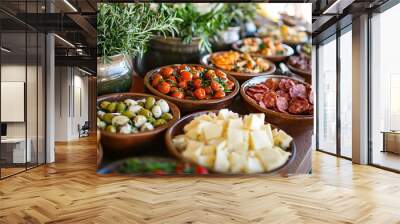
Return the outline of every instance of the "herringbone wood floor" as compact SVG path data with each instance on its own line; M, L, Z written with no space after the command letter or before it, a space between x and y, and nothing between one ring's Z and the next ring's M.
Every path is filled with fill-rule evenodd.
M348 161L317 152L313 153L313 174L286 178L278 177L250 178L163 178L103 177L96 174L96 147L94 137L80 141L57 145L57 162L51 165L43 166L0 182L0 223L157 223L326 223L400 223L400 175L384 171L373 167L353 165Z

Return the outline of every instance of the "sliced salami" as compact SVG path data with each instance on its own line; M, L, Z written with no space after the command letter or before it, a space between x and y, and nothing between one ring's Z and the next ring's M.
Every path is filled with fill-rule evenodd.
M249 89L247 91L254 93L264 93L266 90L262 88L254 86L254 87L247 88Z
M263 99L264 95L263 93L256 93L252 96L255 96L253 98L257 101L261 101Z
M289 93L286 92L282 90L278 90L277 92L276 90L277 95L283 97L285 97L288 101L290 98L290 97Z
M276 106L278 110L278 111L286 113L288 108L288 99L282 96L278 96L276 102Z
M309 105L308 100L297 98L296 99L292 99L289 104L288 111L293 114L303 114L308 110L310 103Z
M301 84L295 84L294 86L289 89L290 97L292 98L296 98L307 99L307 91L305 85Z
M279 86L279 81L275 78L270 78L272 79L268 79L265 83L265 84L268 88L269 90L276 91Z
M275 92L271 91L267 93L264 96L263 101L266 107L269 108L275 108L276 104L276 102L277 96Z

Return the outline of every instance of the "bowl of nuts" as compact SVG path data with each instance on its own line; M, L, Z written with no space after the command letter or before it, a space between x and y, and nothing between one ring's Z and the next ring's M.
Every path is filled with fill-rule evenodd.
M180 118L180 111L176 105L168 101L152 95L139 93L116 93L114 94L104 95L97 98L97 126L101 134L101 143L106 151L117 151L121 153L130 152L134 150L138 150L147 144L162 138L163 132Z

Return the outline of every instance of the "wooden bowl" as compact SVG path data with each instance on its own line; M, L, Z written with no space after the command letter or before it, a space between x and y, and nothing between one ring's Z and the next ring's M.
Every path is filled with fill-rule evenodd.
M238 80L239 83L241 83L251 78L256 77L262 75L268 75L272 74L276 71L276 67L275 64L268 60L266 60L269 65L270 65L270 69L267 71L259 73L253 73L239 72L229 71L219 68L210 61L210 58L212 54L216 54L214 53L210 54L208 54L202 57L201 62L204 65L212 68L219 69L225 72L226 73L231 75ZM215 52L218 53L225 53L223 52Z
M218 113L218 110L209 110L207 111L203 111L191 114L185 116L173 125L168 129L165 135L165 141L168 151L175 157L183 161L189 162L188 161L188 160L183 157L181 153L177 150L172 141L172 139L176 136L184 133L183 128L196 117L200 115L211 113ZM277 168L267 172L261 173L264 174L269 173L274 173L287 166L294 160L296 152L296 147L293 139L288 149L286 151L290 152L291 154L286 162ZM271 125L272 128L278 128L272 124ZM230 173L223 173L226 174L234 175L236 174ZM211 169L207 168L211 171L213 171ZM196 163L195 163L197 165L201 165ZM192 160L191 163L193 163Z
M308 128L312 127L313 123L313 115L295 115L287 113L283 113L268 109L262 108L256 101L246 94L245 90L249 87L254 85L265 81L270 78L285 79L291 79L295 81L303 84L310 87L310 84L297 79L285 76L273 75L269 75L267 76L261 76L250 79L243 83L240 90L240 93L248 110L252 112L263 112L266 116L266 121L272 124L276 125L289 133L293 133L292 129L302 129L306 127Z
M147 90L161 98L163 98L169 101L175 103L179 107L182 112L189 112L203 110L216 109L220 109L228 107L233 101L235 97L238 93L240 88L240 84L238 82L234 77L229 74L226 75L228 79L234 82L235 86L231 93L228 94L224 97L220 99L200 100L196 100L180 99L166 95L160 92L154 88L151 84L151 79L154 74L158 72L164 67L175 66L173 65L168 65L166 66L160 67L152 70L147 73L144 79L144 84ZM198 64L188 64L187 65L199 66L206 67Z
M282 42L282 46L285 50L286 52L287 53L283 55L279 55L267 56L259 53L249 52L244 52L240 50L241 45L242 47L243 41L244 40L240 40L234 43L233 42L232 48L237 51L244 53L248 53L252 56L261 57L265 58L273 62L279 62L283 61L288 57L294 54L294 52L293 48L286 44L283 44Z
M103 150L108 151L114 153L123 154L139 150L146 145L151 144L155 141L159 140L162 136L166 129L173 125L180 117L180 113L179 109L176 105L172 103L167 101L170 108L170 112L173 116L173 119L166 124L156 128L154 130L150 131L141 132L133 134L124 134L112 133L104 131L101 131L101 136L100 140L103 146ZM132 99L137 100L145 98L152 95L140 93L116 93L114 94L104 95L97 98L97 104L105 100L112 101L121 101L127 99ZM161 99L160 97L152 96L157 100Z
M296 68L293 66L288 62L286 64L289 69L293 72L299 75L304 78L307 83L311 84L312 76L311 71L307 72L307 71Z

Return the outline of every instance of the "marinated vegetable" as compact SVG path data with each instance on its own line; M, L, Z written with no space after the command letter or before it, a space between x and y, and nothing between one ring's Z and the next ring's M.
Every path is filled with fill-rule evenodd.
M256 53L256 54L268 57L271 56L281 56L285 55L287 51L283 46L280 40L277 40L273 38L267 37L263 38L247 38L243 39L243 43L240 47L240 51L246 53Z
M168 104L165 100L161 99L157 101L154 97L149 97L139 100L127 99L123 101L117 102L102 101L98 106L97 111L97 125L99 129L112 133L129 134L153 130L155 128L166 124L173 119L173 115L170 113L170 109Z
M197 100L221 98L230 93L235 86L234 82L228 78L224 72L216 69L211 69L196 65L187 65L184 64L180 65L176 65L164 67L158 72L152 76L150 81L152 86L160 92L167 95L177 98L182 99ZM162 112L165 113L165 106L166 102L161 102L157 104L160 106Z
M234 51L228 51L224 52L219 52L211 54L210 59L211 63L217 67L224 70L229 71L235 72L254 73L258 73L265 72L271 69L271 64L265 59L261 57L253 57L246 53L241 53Z

